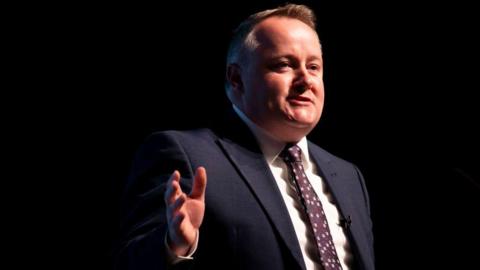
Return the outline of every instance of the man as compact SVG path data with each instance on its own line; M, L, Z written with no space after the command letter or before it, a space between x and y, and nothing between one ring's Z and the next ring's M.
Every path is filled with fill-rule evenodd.
M152 135L141 148L134 162L128 188L128 203L125 240L116 262L118 268L141 269L374 269L372 226L370 218L368 197L362 176L355 166L328 153L307 140L306 135L317 125L322 112L324 99L323 68L321 45L315 29L315 15L305 6L289 4L285 6L252 15L239 26L230 46L227 62L227 94L233 105L234 112L227 122L217 128L188 131L167 131Z

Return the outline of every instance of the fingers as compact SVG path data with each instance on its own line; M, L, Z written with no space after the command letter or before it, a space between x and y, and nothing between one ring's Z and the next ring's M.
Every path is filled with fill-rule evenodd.
M195 174L194 179L193 186L189 197L193 199L197 199L204 200L205 193L206 189L207 179L206 171L204 167L198 167ZM167 184L167 187L164 196L166 204L169 205L173 204L179 197L183 192L180 186L180 174L176 169L172 174Z
M180 178L180 174L176 169L172 174L167 184L166 190L164 196L165 201L167 205L170 205L175 202L182 193L182 191L179 182Z
M174 212L181 208L185 202L186 201L186 197L183 193L174 203L169 206L170 210L173 212Z
M178 217L179 216L185 216L184 211L180 211L183 206L186 200L187 199L185 194L181 194L174 202L167 207L167 222L172 224L175 226L177 223L175 221Z
M194 244L198 228L202 222L204 211L204 200L207 180L206 171L202 166L196 170L190 195L188 196L183 192L180 186L180 172L174 171L167 183L164 197L166 205L166 214L169 238L171 241L169 245L177 256L186 254ZM200 203L198 200L202 200Z
M207 177L205 168L203 167L198 167L195 175L192 190L189 196L190 198L204 200L207 181Z
M180 230L181 221L182 222L185 218L185 214L181 213L177 214L179 215L176 215L172 222L172 227L175 228L176 228L178 234L178 230Z

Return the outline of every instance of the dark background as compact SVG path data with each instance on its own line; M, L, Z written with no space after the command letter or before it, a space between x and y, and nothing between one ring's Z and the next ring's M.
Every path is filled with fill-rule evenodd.
M248 14L283 3L279 1L231 1L227 3L195 3L177 2L151 5L136 3L70 3L19 7L28 13L11 20L11 24L20 26L21 31L14 31L13 43L20 57L15 65L27 70L29 75L17 79L18 95L30 124L16 124L28 129L19 136L24 146L31 143L39 148L27 151L29 159L42 162L30 168L49 181L33 184L33 194L42 189L42 201L30 208L26 229L42 239L17 241L15 248L28 255L40 254L38 261L68 269L109 269L111 248L118 228L118 208L122 186L135 150L147 135L156 130L193 128L208 125L229 106L223 93L225 55L231 31ZM480 203L479 142L478 74L479 70L478 9L466 1L447 1L440 3L393 1L297 1L311 6L318 15L318 29L324 50L326 102L321 122L309 138L329 151L358 165L364 174L370 192L375 234L378 269L454 268L461 269L474 264L480 241L477 217ZM24 94L23 88L33 90Z

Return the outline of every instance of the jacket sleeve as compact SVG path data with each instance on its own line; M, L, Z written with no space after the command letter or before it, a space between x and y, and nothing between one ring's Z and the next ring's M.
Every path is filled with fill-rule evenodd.
M154 134L148 138L138 151L133 161L130 174L126 184L121 210L122 214L119 242L114 253L114 269L122 270L127 269L145 270L150 269L189 269L192 263L191 259L173 265L169 264L167 253L165 249L166 225L166 218L164 196L166 183L174 170L179 170L182 177L181 181L182 189L188 192L191 186L193 172L187 155L183 149L177 132L163 132Z

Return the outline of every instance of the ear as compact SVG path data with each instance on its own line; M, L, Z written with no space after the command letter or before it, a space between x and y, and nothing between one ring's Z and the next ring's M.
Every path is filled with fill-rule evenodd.
M243 84L241 76L241 69L239 65L235 63L234 63L227 65L227 72L226 76L227 80L230 85L231 90L233 93L231 94L237 95L243 92Z

